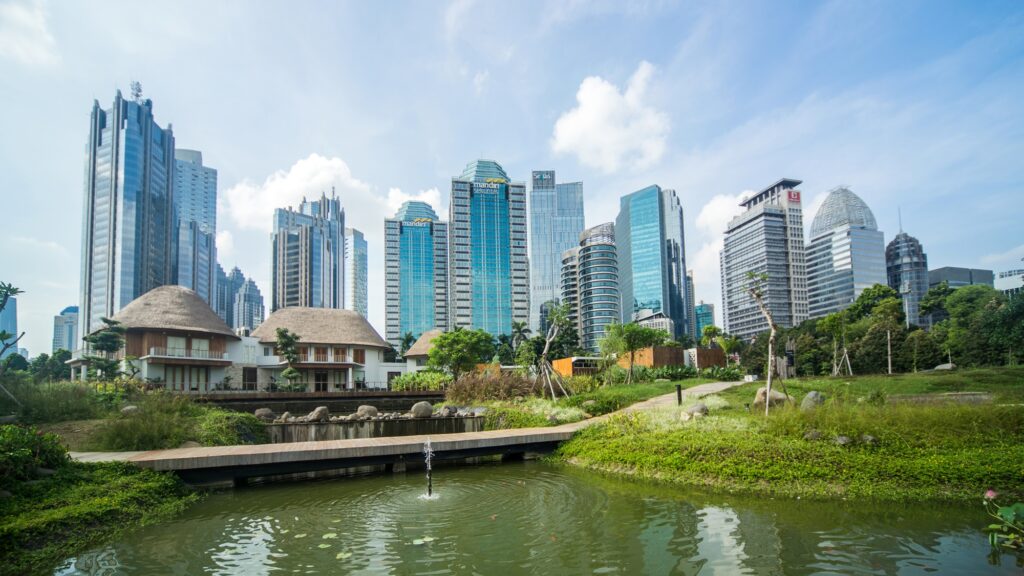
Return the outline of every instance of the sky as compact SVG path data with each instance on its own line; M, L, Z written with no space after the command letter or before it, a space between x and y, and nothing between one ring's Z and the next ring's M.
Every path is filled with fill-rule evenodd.
M405 199L426 199L446 219L450 180L475 158L497 159L515 181L528 181L531 170L556 169L558 181L583 181L587 227L615 219L620 197L653 183L676 190L684 204L687 264L694 271L697 301L714 302L721 323L718 253L727 221L737 214L741 197L785 177L801 179L807 228L829 189L845 184L869 203L888 241L902 228L922 241L931 267L964 266L1006 270L1024 265L1024 3L1013 1L641 2L604 1L426 2L60 2L0 0L0 278L25 290L18 303L22 343L33 355L50 351L53 315L79 299L84 157L92 102L109 107L118 88L127 96L131 80L139 81L160 125L172 124L178 147L202 150L205 163L219 171L218 244L220 262L255 278L269 307L271 212L335 187L350 225L363 230L369 243L369 320L383 334L383 223Z

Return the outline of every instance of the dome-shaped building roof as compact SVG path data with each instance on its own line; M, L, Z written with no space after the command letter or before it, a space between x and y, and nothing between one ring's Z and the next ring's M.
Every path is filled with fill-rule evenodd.
M181 286L173 285L166 285L152 289L134 300L114 315L112 319L119 322L126 329L168 330L215 334L229 336L237 339L236 335L197 293Z
M264 343L272 343L276 341L276 328L285 328L300 337L300 344L356 345L386 349L391 347L376 331L364 317L357 312L345 309L301 307L286 307L275 311L258 327L253 331L252 336Z
M877 224L872 212L862 199L846 187L837 187L831 191L815 215L811 228L811 239L828 233L841 225L846 225L873 230L877 230Z

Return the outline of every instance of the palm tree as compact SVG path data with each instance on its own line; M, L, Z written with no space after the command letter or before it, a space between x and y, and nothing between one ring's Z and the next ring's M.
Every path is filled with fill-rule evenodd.
M518 349L518 346L524 341L529 338L531 331L526 321L512 321L512 339L513 349Z
M407 332L400 338L400 353L403 357L407 351L412 347L416 340L412 332Z
M703 346L708 347L713 343L717 341L718 337L723 333L719 327L712 325L707 325L703 327L700 341Z
M733 351L737 349L741 343L740 339L734 336L724 335L717 336L715 341L722 350L725 355L726 363L727 367L729 364L729 359Z

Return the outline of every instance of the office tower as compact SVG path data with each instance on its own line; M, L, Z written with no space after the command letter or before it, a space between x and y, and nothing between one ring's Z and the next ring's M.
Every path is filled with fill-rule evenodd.
M212 306L215 302L216 264L216 218L217 170L203 165L201 152L193 150L175 149L174 174L175 243L177 255L174 274L177 284L193 290L206 302Z
M688 333L692 336L695 341L699 341L699 334L696 327L695 302L693 272L692 270L687 270L686 277L686 299L687 317L689 325Z
M512 183L499 163L489 160L478 160L469 163L461 176L452 179L449 225L450 267L450 322L452 327L482 329L494 335L511 334L512 321L529 322L529 278L527 246L526 196L524 183Z
M938 286L941 282L946 282L950 288L957 288L965 286L978 284L994 287L994 273L992 270L976 269L957 267L943 267L928 271L928 281L929 287Z
M17 307L17 299L11 295L8 300L6 305L0 313L0 333L5 333L10 335L10 339L0 340L0 350L2 350L3 345L18 338ZM6 349L7 351L0 355L0 360L18 352L17 346Z
M748 290L751 284L748 274L767 274L767 281L763 288L764 300L778 326L792 327L807 319L808 309L804 237L800 191L796 189L802 181L790 179L782 179L740 203L745 210L729 222L726 230L723 249L720 253L720 262L725 333L750 341L759 333L768 329L768 324Z
M385 253L386 339L398 350L404 335L410 332L416 340L425 332L437 328L445 331L449 328L448 295L448 259L449 249L448 224L440 221L432 208L424 202L408 201L403 204L393 218L385 219Z
M294 306L328 308L344 308L344 253L344 214L340 202L333 192L329 199L324 193L320 200L309 201L304 198L296 211L291 208L275 210L272 240L273 255L272 272L272 311L282 308Z
M585 230L579 236L579 245L564 252L562 259L560 298L570 309L570 320L574 322L578 333L580 346L589 351L596 352L609 324L620 321L620 299L618 265L614 223L609 222Z
M704 303L702 300L695 308L696 327L695 338L698 343L703 335L703 330L705 326L715 326L714 311L714 305L710 303Z
M68 306L61 311L59 315L54 316L52 348L52 352L62 349L73 352L79 348L78 331L78 306Z
M846 309L865 289L877 284L886 285L885 248L883 234L878 228L873 214L861 198L845 187L837 187L830 192L816 214L812 223L806 255L809 318L819 318Z
M134 82L132 99L126 101L118 90L110 108L102 109L98 101L94 101L91 114L84 187L80 314L79 329L80 337L102 327L101 317L110 317L137 297L156 287L172 283L175 257L173 188L174 138L171 126L164 130L154 121L152 100L141 98L141 88Z
M368 304L367 284L368 264L367 260L368 246L363 233L357 229L351 228L345 228L345 309L356 311L365 318L367 314Z
M233 310L231 327L237 331L241 329L251 332L264 321L264 301L260 291L252 279L246 279L235 293L232 306ZM239 269L235 268L233 273Z
M927 325L926 319L920 316L920 302L928 290L928 272L927 257L919 240L901 231L888 245L885 252L888 286L899 292L904 305L907 322L914 325Z
M584 228L583 182L556 183L555 171L533 171L532 176L532 186L529 196L530 283L530 327L534 332L545 333L547 326L547 310L558 301L560 291L561 259L563 252L577 245Z
M653 185L620 198L620 210L615 223L615 229L621 296L621 322L626 323L661 312L672 323L671 337L675 339L690 332L687 304L685 273L686 268L683 220L683 210L675 191Z
M216 267L217 280L215 288L216 293L214 310L218 315L229 327L233 327L235 323L234 310L234 305L237 294L246 280L244 274L236 267L232 268L230 274L225 274L222 266L218 263Z

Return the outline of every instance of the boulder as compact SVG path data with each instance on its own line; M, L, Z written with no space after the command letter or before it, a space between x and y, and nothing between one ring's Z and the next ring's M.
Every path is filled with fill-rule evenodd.
M306 416L306 421L311 422L325 422L329 421L330 414L328 408L325 406L318 406L311 412Z
M259 408L254 411L255 416L262 421L267 422L272 422L275 418L275 414L271 409L267 408Z
M868 446L874 446L878 444L877 438L872 435L868 434L863 434L860 438L861 443Z
M810 391L803 399L800 406L800 410L807 411L812 410L823 404L825 402L826 396L820 392L816 391Z
M581 407L585 409L593 407L597 405L597 401L592 399L584 401L581 405Z
M284 423L290 421L288 420L292 417L291 412L287 411L282 414L278 420L280 422Z
M839 446L846 446L850 445L854 442L850 437L843 435L835 436L834 443Z
M133 415L139 413L140 411L139 407L134 405L127 405L122 407L120 411L122 415Z
M196 448L201 447L203 446L199 443L194 441L189 440L182 443L178 448Z
M934 370L940 370L945 371L952 370L956 369L956 365L953 363L944 363L939 365L935 366Z
M410 411L413 418L430 418L433 413L433 407L429 402L421 401L413 405Z
M704 413L700 412L694 412L692 413L692 417L695 421L696 420L702 419L706 415Z
M791 396L787 396L773 387L769 401L769 406L775 406L782 405L788 402L793 403L795 399ZM757 410L763 410L765 406L766 391L766 387L762 387L757 390L752 406L752 409Z
M358 421L360 417L357 413L353 413L344 418L348 421L352 422L353 421Z
M440 412L440 416L445 417L455 417L458 413L458 408L451 406L444 406Z
M361 417L376 417L379 413L377 408L371 405L362 405L358 407L358 408L356 413Z
M821 432L815 429L812 429L804 434L803 439L809 441L815 441L819 440L824 436Z
M680 421L685 422L689 421L693 418L693 414L690 413L690 412L684 411L680 414L679 420L680 418Z
M703 402L698 402L685 410L692 415L700 414L702 416L707 415L709 411L707 406Z

